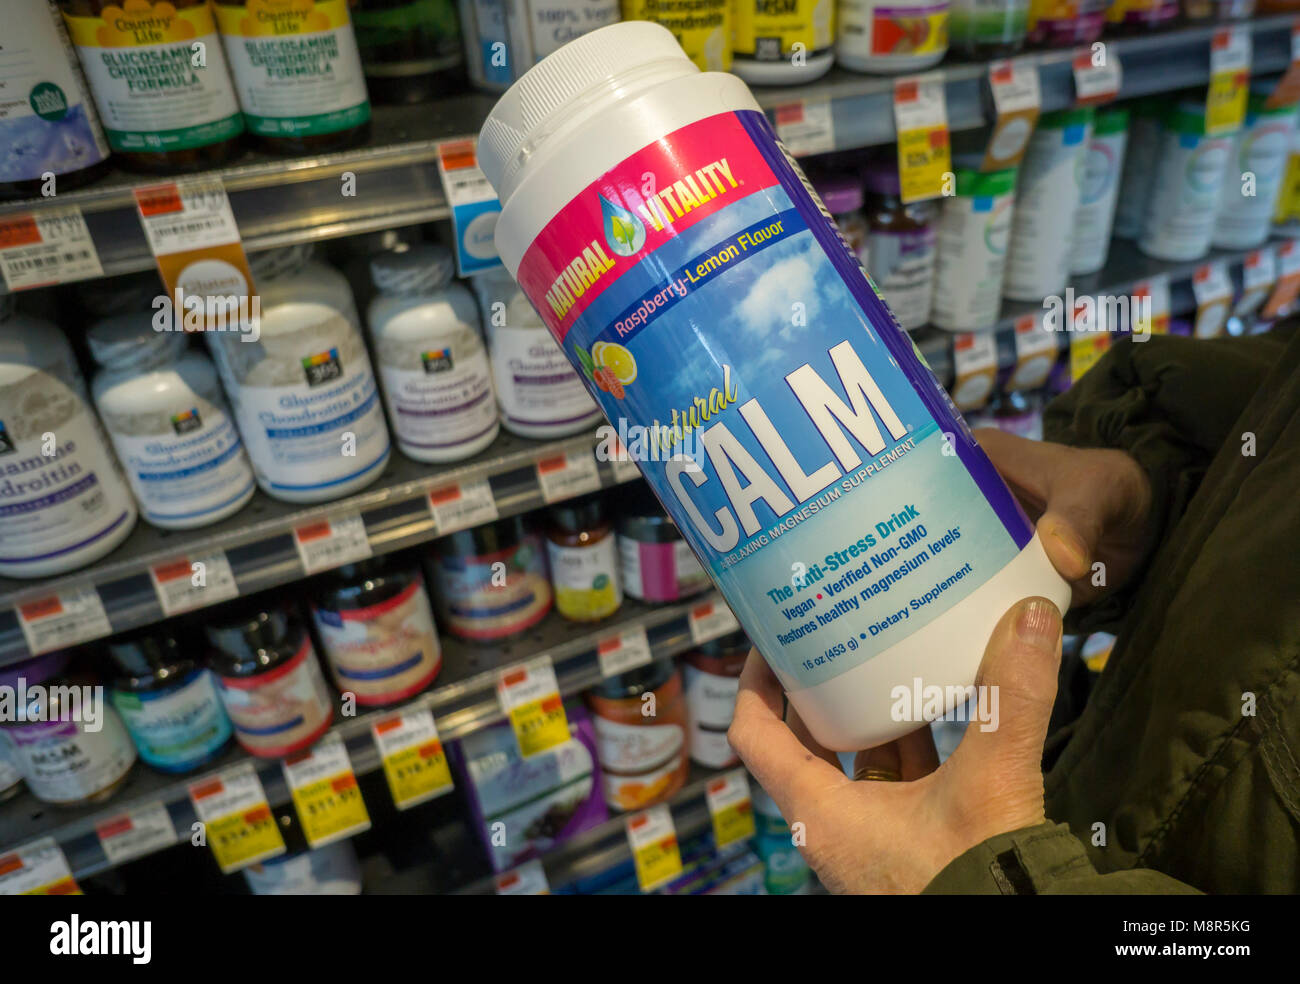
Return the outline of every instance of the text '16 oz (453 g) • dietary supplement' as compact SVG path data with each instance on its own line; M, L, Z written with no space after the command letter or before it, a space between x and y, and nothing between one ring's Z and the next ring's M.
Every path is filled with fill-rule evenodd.
M831 750L851 750L885 742L918 727L916 686L947 688L947 708L958 702L954 689L973 684L986 641L1000 616L1023 596L1046 595L1064 609L1069 595L1019 506L863 273L742 81L726 74L701 74L664 28L625 22L575 40L530 72L498 102L479 137L480 162L504 204L495 237L501 256L575 365L591 361L616 384L592 390L607 416L645 438L639 465L816 738Z

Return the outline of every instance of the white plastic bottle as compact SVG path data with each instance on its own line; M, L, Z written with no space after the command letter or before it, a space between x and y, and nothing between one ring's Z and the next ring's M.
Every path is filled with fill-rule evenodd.
M1069 233L1080 198L1080 176L1091 133L1093 113L1091 106L1044 114L1035 128L1020 168L1010 242L1007 255L1003 295L1009 299L1037 302L1048 296L1062 294L1068 280L1072 246Z
M1267 108L1268 91L1251 92L1245 126L1235 138L1233 155L1224 171L1224 183L1212 240L1212 246L1222 249L1252 249L1262 245L1269 235L1274 214L1287 169L1291 145L1296 130L1297 110L1295 105Z
M136 522L137 509L106 437L90 407L85 385L67 341L53 324L13 312L12 300L0 297L0 575L19 578L42 577L74 570L107 555L127 537Z
M1137 240L1138 249L1149 256L1166 261L1187 261L1200 258L1208 252L1223 187L1223 174L1229 163L1234 144L1232 136L1208 136L1205 132L1205 103L1183 102L1166 113L1156 168L1156 178L1152 183L1141 233Z
M498 102L479 136L479 161L504 205L495 235L499 253L575 366L593 364L611 384L595 393L607 417L643 431L656 449L637 464L820 743L832 750L854 750L888 741L925 724L927 699L936 715L955 704L955 687L972 685L991 630L1021 597L1045 594L1064 610L1070 596L1024 514L872 287L801 172L781 150L770 125L743 82L729 74L701 74L662 26L631 21L584 36L545 60Z
M1073 221L1070 272L1075 275L1093 274L1105 265L1108 254L1127 139L1128 111L1121 107L1107 107L1096 112L1093 131L1085 158L1079 205Z
M875 74L895 74L922 70L940 62L948 50L949 34L949 0L838 0L835 59L844 68Z
M310 503L326 501L350 494L375 481L387 462L391 447L378 392L348 282L340 273L312 259L310 247L298 246L264 252L249 258L261 314L252 331L205 333L259 483L266 493L284 501Z
M146 521L164 529L188 529L213 523L235 513L249 501L257 485L210 359L189 347L189 336L181 332L155 332L148 314L128 314L107 319L92 326L86 336L94 360L102 367L91 383L96 406Z
M549 439L572 435L595 427L603 416L583 382L511 276L500 270L481 274L472 280L481 304L502 426L512 433L528 438Z
M1163 129L1163 118L1159 102L1154 99L1138 99L1130 107L1130 122L1112 233L1116 238L1135 239L1140 235L1152 184L1155 179L1155 171Z
M477 303L468 289L452 280L455 264L451 252L441 245L429 244L380 254L371 261L372 280L379 292L369 304L367 319L393 434L402 452L415 460L434 463L462 460L483 450L497 437L499 425L489 363L482 339Z
M749 83L760 85L794 85L813 81L824 75L834 62L835 18L835 0L786 0L780 3L770 3L765 0L736 0L734 11L732 72Z
M1014 168L985 173L981 172L982 156L971 159L955 158L955 195L943 199L938 229L933 301L930 318L933 325L947 331L964 332L991 329L998 320L1007 249L1015 200L1016 172Z

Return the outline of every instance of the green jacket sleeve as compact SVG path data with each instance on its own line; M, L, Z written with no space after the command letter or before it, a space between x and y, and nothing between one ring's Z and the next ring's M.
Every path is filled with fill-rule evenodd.
M1136 868L1103 875L1095 870L1082 843L1074 836L1067 825L1049 822L994 837L968 850L948 864L927 886L923 894L994 894L1017 895L1078 894L1200 894L1188 886L1152 869Z

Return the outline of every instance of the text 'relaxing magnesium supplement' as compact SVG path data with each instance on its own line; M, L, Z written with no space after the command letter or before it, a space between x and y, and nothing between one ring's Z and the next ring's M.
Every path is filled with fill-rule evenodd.
M597 347L618 385L594 391L608 417L640 429L655 450L638 464L819 741L831 749L857 749L889 740L918 727L908 700L918 686L970 685L996 620L1021 597L1042 593L1064 608L1070 594L1035 537L1032 526L905 335L901 332L743 83L727 74L701 75L664 28L627 22L577 40L533 70L496 105L479 138L480 163L504 203L495 238L501 256L575 364L585 364Z

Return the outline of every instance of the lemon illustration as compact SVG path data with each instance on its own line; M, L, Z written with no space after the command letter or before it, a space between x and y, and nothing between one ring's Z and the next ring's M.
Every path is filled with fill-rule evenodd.
M596 364L609 369L622 385L630 385L637 377L636 362L631 352L623 346L613 342L606 342L593 345L592 358Z

